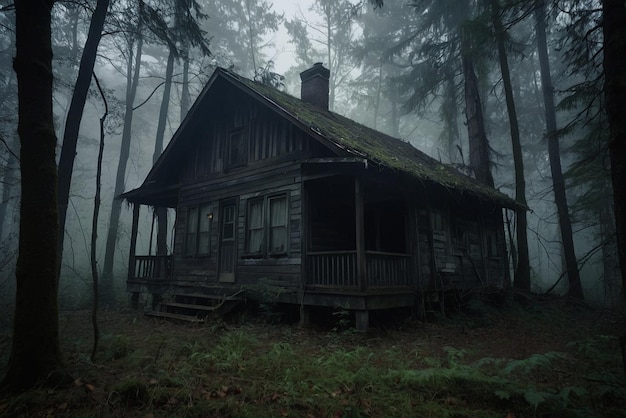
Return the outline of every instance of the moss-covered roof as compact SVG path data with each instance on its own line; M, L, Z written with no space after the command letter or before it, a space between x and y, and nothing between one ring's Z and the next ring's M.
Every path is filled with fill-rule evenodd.
M506 195L477 181L453 168L430 157L416 148L412 144L377 131L340 115L302 101L288 94L245 78L224 69L217 69L240 86L248 89L270 105L312 131L321 139L336 147L338 153L366 158L373 163L409 174L423 181L430 181L461 193L468 193L483 200L494 201L507 208L515 208L516 202Z

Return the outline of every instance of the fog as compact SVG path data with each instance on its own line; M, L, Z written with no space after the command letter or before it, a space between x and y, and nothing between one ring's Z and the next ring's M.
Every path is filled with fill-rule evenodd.
M448 50L439 50L441 66L449 65L454 94L454 119L446 111L446 92L428 84L439 82L416 74L430 62L422 51L427 39L408 41L424 22L414 9L401 2L389 2L375 11L369 3L336 2L331 21L319 12L326 2L256 1L260 7L246 18L240 11L244 2L233 0L225 2L199 1L209 19L198 19L213 55L204 57L197 48L189 48L189 91L193 102L216 66L226 67L250 79L264 71L284 75L283 90L299 97L299 72L319 61L331 69L334 111L408 142L436 159L463 168L470 162L460 69ZM552 188L542 104L536 85L540 84L532 19L525 19L511 26L510 63L518 110L525 169L532 290L542 293L552 287L562 275L564 266L560 233ZM99 123L104 107L93 82L82 120L68 208L59 294L61 308L72 309L88 307L92 296L89 257ZM1 11L0 16L0 133L2 137L0 167L3 212L0 246L0 326L8 327L15 288L15 265L19 232L19 174L8 150L18 154L16 80L10 64L15 52L12 11ZM104 37L99 47L95 73L105 88L110 110L106 128L97 254L100 268L102 263L120 153L127 79L126 74L130 28L119 23L120 16L132 16L133 7L128 2L116 2L111 8ZM621 289L607 248L616 233L590 209L577 209L595 185L569 177L567 191L574 222L575 247L587 302L599 306L614 306L619 303ZM146 31L139 83L134 106L130 155L124 180L126 192L140 186L151 168L168 51L159 38ZM90 16L61 2L54 5L53 33L55 84L54 107L56 133L60 143ZM484 50L477 68L482 93L486 128L492 151L492 171L497 189L513 197L515 190L510 134L499 69L494 54ZM568 97L568 90L586 77L567 66L566 21L551 21L550 55L557 101ZM126 288L132 208L124 202L116 244L114 268L116 304L128 304ZM165 131L165 147L180 124L183 60L176 61ZM594 129L585 123L576 125L560 137L564 172L582 158L574 146ZM152 210L142 209L136 254L155 254L156 236ZM558 112L559 127L568 126L586 104L577 103ZM591 167L593 178L608 183L608 171ZM552 292L564 295L568 289L567 279L561 279ZM174 211L170 209L168 247L172 250ZM429 32L439 42L452 34L441 29Z

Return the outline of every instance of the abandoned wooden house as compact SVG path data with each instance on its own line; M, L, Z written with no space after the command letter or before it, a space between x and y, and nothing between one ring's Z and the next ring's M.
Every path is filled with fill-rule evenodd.
M305 315L310 306L335 306L355 311L357 329L368 328L368 311L415 305L421 293L502 285L509 279L502 217L504 208L515 208L515 201L419 151L409 143L380 133L328 110L329 70L318 64L301 73L301 100L218 67L141 186L121 196L134 206L127 288L136 302L141 291L157 295L180 295L175 304L182 308L195 302L191 298L218 293L225 296L263 284L274 290L278 301L300 305ZM135 253L140 205L176 209L172 255L145 256Z

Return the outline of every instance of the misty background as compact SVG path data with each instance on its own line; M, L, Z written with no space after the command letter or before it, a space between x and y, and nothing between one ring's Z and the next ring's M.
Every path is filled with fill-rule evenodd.
M316 0L300 1L227 0L218 2L198 0L190 11L211 53L190 43L173 45L179 52L173 60L172 86L163 137L165 147L216 66L226 67L248 78L272 84L299 98L299 73L320 61L331 70L331 110L408 142L438 160L466 169L469 159L460 68L443 45L452 40L452 29L431 24L429 12L405 1L387 1L382 8L374 8L369 2ZM606 140L607 125L591 91L599 70L594 64L597 32L584 40L582 36L595 19L590 2L568 2L548 10L548 46L556 103L560 103L557 115L562 162L574 232L574 243L586 301L596 306L613 307L620 301L621 287L616 254ZM143 43L133 108L129 154L124 176L124 192L138 187L152 168L167 65L172 47L159 32L159 26L142 23L137 16L138 1L112 1L94 72L104 89L109 108L105 138L97 255L100 269L104 259L124 127L128 116L125 108L137 56L138 32ZM523 7L505 13L508 54L521 135L528 206L528 240L533 291L545 292L558 282L553 292L564 295L567 291L560 233L552 186L537 54L535 21ZM100 121L105 108L93 80L82 120L68 207L59 294L60 307L68 309L86 308L91 303L90 240ZM9 327L14 300L19 218L19 142L17 136L17 82L11 65L15 50L13 11L3 9L8 2L1 1L0 20L0 230L0 327ZM59 149L94 2L56 3L53 10L53 34L55 90L54 99L55 125ZM509 127L497 54L486 33L485 43L474 45L487 132L490 143L496 189L515 197L515 184ZM115 244L113 271L116 302L127 303L125 289L130 238L131 208L123 202ZM137 255L156 253L156 230L152 211L143 210L140 219ZM454 18L473 22L479 32L480 6L469 15ZM166 2L145 2L154 11L167 11ZM168 249L172 249L174 211L170 211ZM457 2L448 0L447 18L464 10L453 10ZM166 26L174 23L174 16L160 15Z

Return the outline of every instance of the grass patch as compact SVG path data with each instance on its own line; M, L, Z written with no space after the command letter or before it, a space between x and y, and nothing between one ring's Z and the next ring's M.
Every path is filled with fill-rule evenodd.
M625 398L620 358L615 337L606 327L598 326L597 319L584 320L559 313L551 326L549 311L540 313L542 323L537 328L527 319L538 317L534 307L527 316L518 310L474 322L469 318L457 318L435 324L403 324L402 329L362 335L334 330L306 330L291 326L269 325L264 321L201 326L173 324L137 317L131 321L122 313L105 325L116 333L105 333L96 365L85 361L89 345L75 342L89 340L88 329L83 328L63 345L71 372L79 378L73 387L51 390L34 390L18 397L0 399L0 415L15 416L49 415L62 416L92 416L94 412L106 416L324 417L432 416L441 417L503 417L510 413L518 417L553 416L624 416Z

